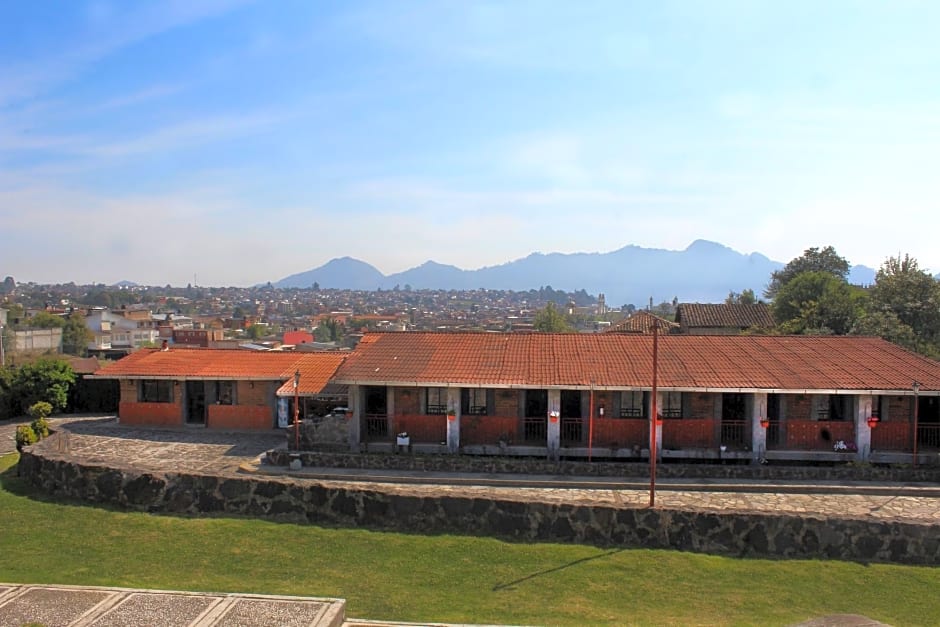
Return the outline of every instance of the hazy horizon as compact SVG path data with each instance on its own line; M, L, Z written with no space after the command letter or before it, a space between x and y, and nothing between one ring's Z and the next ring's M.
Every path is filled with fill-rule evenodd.
M0 274L38 283L137 283L251 286L314 268L348 255L392 275L430 260L470 270L544 253L610 252L628 245L681 251L697 238L717 242L744 254L757 252L784 263L811 247L832 246L851 263L877 269L887 257L909 253L934 275L940 270L940 248L935 245L939 197L932 161L940 141L938 5L924 2L662 2L360 2L326 3L225 0L126 3L84 0L58 5L11 0L0 11Z

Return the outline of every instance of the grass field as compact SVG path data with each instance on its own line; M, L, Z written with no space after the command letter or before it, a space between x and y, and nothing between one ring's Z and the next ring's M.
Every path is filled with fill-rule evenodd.
M15 476L16 454L0 457L0 581L322 596L346 598L348 615L370 619L521 624L784 625L831 613L861 614L894 625L940 625L940 568L838 562L737 559L668 551L607 549L561 544L520 544L485 538L446 535L428 536L288 524L237 518L192 518L124 512L49 499Z

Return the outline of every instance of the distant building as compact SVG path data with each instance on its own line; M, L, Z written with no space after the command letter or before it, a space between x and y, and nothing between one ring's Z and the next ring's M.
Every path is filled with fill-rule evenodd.
M207 348L224 339L224 331L220 329L172 329L172 340L174 344L198 347Z
M770 330L776 326L769 306L765 303L745 304L718 304L678 303L676 313L676 322L679 326L679 333L695 335L734 335L750 330Z
M288 331L283 334L283 344L292 345L310 344L314 342L314 337L310 332L299 330Z
M28 329L15 331L15 351L18 353L41 353L48 352L61 353L62 349L62 329Z

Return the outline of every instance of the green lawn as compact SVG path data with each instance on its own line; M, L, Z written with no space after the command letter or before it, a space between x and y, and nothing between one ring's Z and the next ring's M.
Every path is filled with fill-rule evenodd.
M492 539L446 535L430 536L319 527L230 518L191 518L123 512L51 500L35 492L15 475L16 454L0 457L0 581L19 583L52 583L340 597L348 600L347 614L354 617L393 620L532 624L783 625L830 613L862 614L895 625L940 624L940 568L870 565L829 561L782 561L727 558L667 551L606 549L560 544L519 544Z

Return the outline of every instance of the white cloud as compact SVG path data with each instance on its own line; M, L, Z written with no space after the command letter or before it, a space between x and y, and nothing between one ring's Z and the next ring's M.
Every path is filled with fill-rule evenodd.
M172 0L147 6L135 5L133 10L118 12L101 5L89 13L89 28L76 29L60 39L46 56L6 65L0 76L0 107L43 94L55 86L78 78L97 62L126 47L164 32L224 14L245 3L245 0L211 0L196 2L185 0Z

